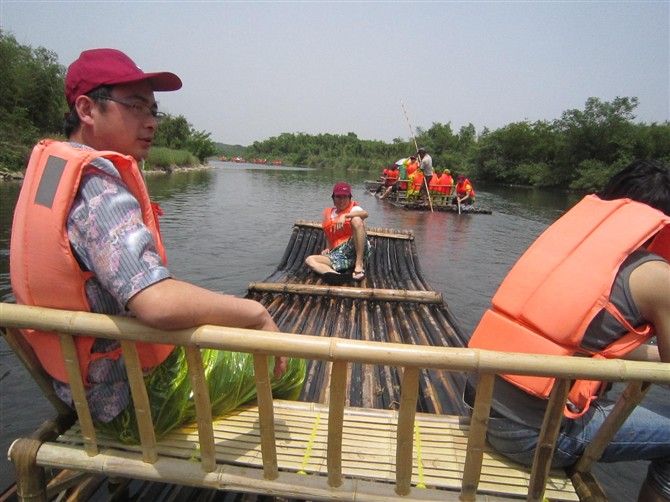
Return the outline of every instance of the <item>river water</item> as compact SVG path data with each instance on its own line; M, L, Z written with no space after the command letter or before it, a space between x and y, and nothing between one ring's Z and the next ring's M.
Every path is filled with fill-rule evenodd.
M282 256L294 223L298 219L319 220L323 207L330 204L330 189L335 182L345 180L352 184L355 198L369 214L368 226L414 230L423 275L436 291L441 292L455 317L467 334L472 331L501 280L522 251L552 222L578 200L575 195L522 188L476 187L479 204L492 210L492 215L418 212L395 208L365 193L363 181L371 175L367 173L225 163L214 161L211 169L149 176L148 183L152 198L159 202L165 213L160 222L168 253L169 266L174 276L214 290L244 295L249 282L262 280L272 273ZM13 478L12 470L4 455L14 437L32 432L44 419L53 416L51 408L2 339L0 343L0 492ZM0 300L12 300L9 282L9 235L13 209L19 189L18 183L0 183Z

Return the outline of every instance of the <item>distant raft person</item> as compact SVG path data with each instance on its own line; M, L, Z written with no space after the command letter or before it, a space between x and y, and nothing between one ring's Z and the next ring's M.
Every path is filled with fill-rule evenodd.
M457 175L457 183L455 189L455 194L452 200L452 204L471 205L475 203L475 192L472 185L471 181L467 177L463 175Z
M396 185L399 178L400 173L398 165L394 163L387 168L383 170L383 175L384 185L380 188L381 194L380 198L386 197Z
M334 285L344 284L348 279L346 272L353 271L351 278L356 281L362 281L365 277L365 263L371 249L366 234L364 220L368 217L368 213L359 206L352 198L350 185L344 182L338 182L333 186L332 197L334 206L324 209L322 225L328 246L320 255L311 255L306 258L305 264L318 274L322 275L325 282Z
M432 157L427 152L424 147L418 149L417 153L418 157L421 161L419 168L419 170L422 174L421 179L420 191L419 193L424 203L425 199L430 197L428 189L433 173L433 166Z
M423 172L419 168L409 176L409 180L407 192L407 199L415 199L419 197L422 188L424 184L424 176Z
M406 162L406 172L407 176L411 175L419 169L419 163L417 160L416 156L410 156L408 160Z
M441 174L439 174L440 170L436 170L434 175L430 183L429 187L430 191L436 195L440 195L448 197L451 193L453 186L453 179L450 173L450 170L445 168Z

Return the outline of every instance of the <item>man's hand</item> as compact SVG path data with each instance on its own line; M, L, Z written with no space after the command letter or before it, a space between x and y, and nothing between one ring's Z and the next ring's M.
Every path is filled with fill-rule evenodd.
M339 215L335 224L336 229L340 229L343 227L346 220L346 216L345 214L341 214L340 217Z
M321 255L328 255L326 254L330 253L330 249L329 248L325 248L321 253Z

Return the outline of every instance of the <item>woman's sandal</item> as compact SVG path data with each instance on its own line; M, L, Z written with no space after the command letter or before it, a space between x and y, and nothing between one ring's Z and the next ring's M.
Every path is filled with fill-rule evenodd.
M365 277L365 271L363 270L361 271L354 271L352 275L352 279L359 282L363 280Z

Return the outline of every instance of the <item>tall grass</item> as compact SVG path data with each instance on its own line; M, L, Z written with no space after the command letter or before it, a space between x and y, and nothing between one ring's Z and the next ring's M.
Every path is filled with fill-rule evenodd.
M197 157L187 150L176 150L165 147L153 147L150 151L145 164L145 169L149 170L162 169L168 169L175 166L179 167L190 166L201 164Z

